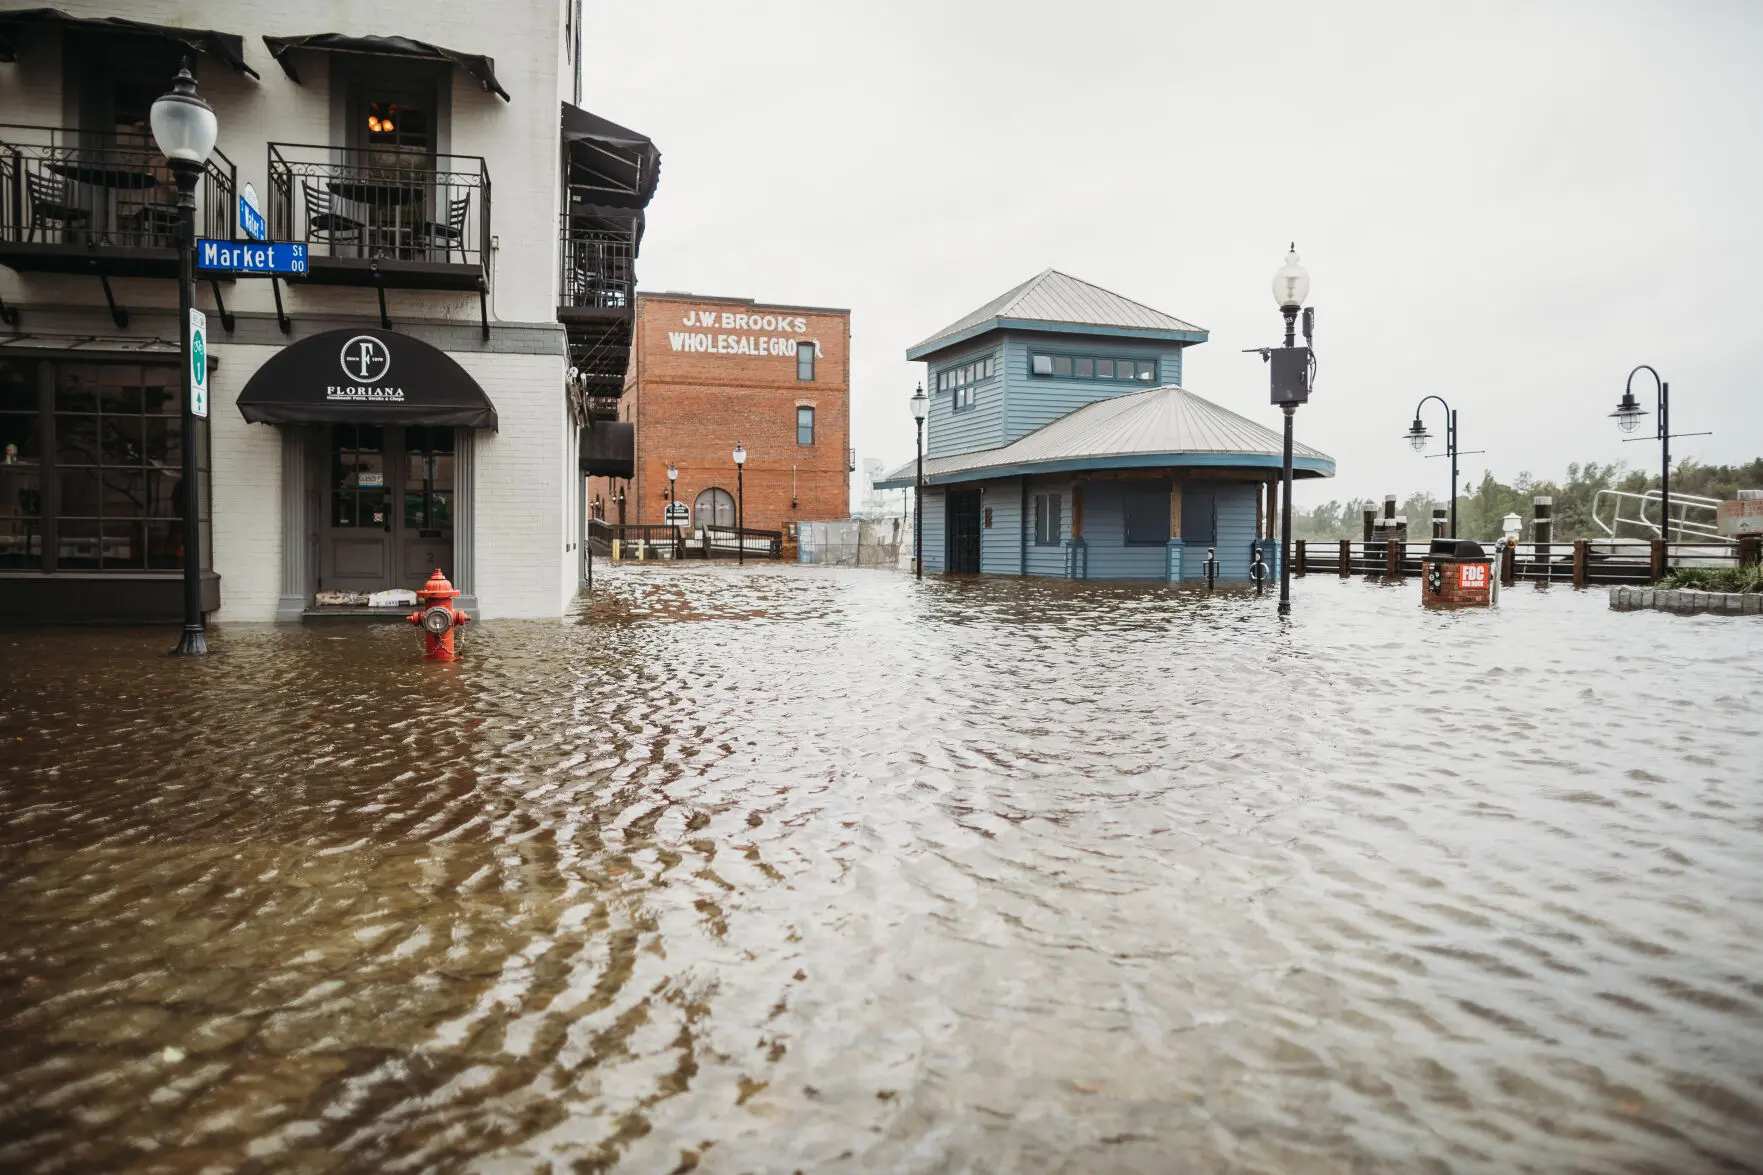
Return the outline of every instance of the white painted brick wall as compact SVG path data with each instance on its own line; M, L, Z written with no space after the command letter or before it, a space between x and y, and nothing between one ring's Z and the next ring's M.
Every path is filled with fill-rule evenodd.
M483 618L554 617L561 615L574 591L573 560L562 502L569 476L566 460L570 426L563 389L565 362L562 356L456 353L452 356L477 379L498 410L499 433L478 432L474 492L477 596Z
M279 351L279 347L218 344L213 349L218 363L210 378L211 488L214 544L213 565L221 577L221 610L213 617L218 621L274 621L280 588L282 529L282 430L272 425L247 423L236 408L239 392L260 366Z

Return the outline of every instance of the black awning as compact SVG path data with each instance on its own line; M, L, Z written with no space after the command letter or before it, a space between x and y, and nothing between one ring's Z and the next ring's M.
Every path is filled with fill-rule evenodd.
M646 226L646 215L643 209L584 203L573 198L568 207L570 227L582 229L621 232L631 232L633 249L639 248Z
M394 332L375 329L346 329L321 333L286 347L259 368L241 392L237 404L246 421L269 423L356 423L469 427L496 430L499 424L495 408L478 382L448 355L428 343Z
M566 102L561 104L561 134L570 156L569 185L589 200L602 205L636 208L645 207L653 196L658 179L660 153L649 138Z
M121 17L76 17L54 8L35 8L0 11L0 61L12 62L17 60L17 44L9 34L14 27L26 25L52 25L116 34L147 36L175 43L219 59L235 70L259 78L258 73L244 61L242 36L205 29L195 29L146 23Z
M291 51L301 49L324 52L337 52L449 62L473 76L487 92L496 93L506 101L511 98L496 78L493 59L487 56L462 53L429 43L400 36L351 36L334 32L290 37L263 36L263 40L270 53L291 80L299 83L300 79L289 56Z
M582 444L580 450L580 470L584 475L630 478L634 475L634 425L628 422L596 421L582 431Z

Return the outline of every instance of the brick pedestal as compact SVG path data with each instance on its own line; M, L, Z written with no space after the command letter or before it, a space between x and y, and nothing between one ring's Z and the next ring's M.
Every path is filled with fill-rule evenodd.
M1425 605L1446 607L1475 606L1487 607L1492 603L1492 560L1428 560L1422 563L1422 597Z

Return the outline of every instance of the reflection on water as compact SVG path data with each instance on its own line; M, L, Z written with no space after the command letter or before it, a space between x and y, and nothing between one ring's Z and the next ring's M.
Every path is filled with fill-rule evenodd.
M165 658L171 631L0 631L0 900L0 1169L56 1171L812 1171L1697 1172L1763 1167L1763 624L1609 612L1601 595L1525 588L1492 613L1427 613L1418 586L1299 580L1294 620L1282 626L1268 600L1113 585L924 581L869 571L661 567L597 574L605 589L567 623L489 622L468 629L459 666L423 665L412 629L225 627L206 663Z

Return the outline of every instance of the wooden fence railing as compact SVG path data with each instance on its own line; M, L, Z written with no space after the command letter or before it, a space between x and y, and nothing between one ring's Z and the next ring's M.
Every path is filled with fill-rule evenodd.
M1501 550L1498 571L1502 582L1509 585L1522 580L1571 583L1576 586L1653 583L1672 570L1690 567L1720 567L1759 562L1759 541L1753 538L1736 542L1673 542L1638 540L1579 540L1545 543L1519 542ZM1323 574L1397 577L1420 574L1430 540L1405 541L1294 540L1293 575ZM1493 544L1483 544L1491 559L1494 555Z
M646 524L620 524L589 520L587 542L592 554L620 560L636 560L740 557L760 559L781 559L783 535L779 530L709 526L693 531L677 526Z

